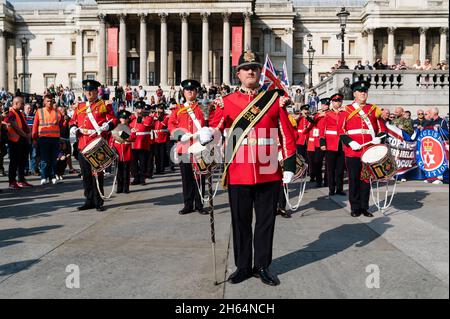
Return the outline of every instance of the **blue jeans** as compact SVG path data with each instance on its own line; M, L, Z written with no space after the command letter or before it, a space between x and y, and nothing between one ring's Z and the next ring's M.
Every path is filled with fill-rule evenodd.
M47 178L51 179L55 178L56 168L57 162L57 158L60 146L59 138L41 137L38 141L39 145L41 160L41 169L40 171L41 175L41 179L45 179Z
M28 171L32 173L36 171L36 161L37 149L37 145L35 145L31 144L29 147L29 155L27 160L26 169Z

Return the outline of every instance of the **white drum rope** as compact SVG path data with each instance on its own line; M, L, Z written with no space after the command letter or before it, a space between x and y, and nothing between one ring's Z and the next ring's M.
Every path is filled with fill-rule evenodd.
M372 199L374 204L378 209L378 211L381 211L385 210L391 206L393 199L395 195L398 177L398 175L396 175L394 182L394 186L388 202L389 192L389 180L386 181L386 184L385 197L383 205L381 205L380 198L380 187L379 185L380 181L376 181L376 200L373 189L373 182L371 178L370 181L370 187Z
M201 176L202 178L202 174L197 174L193 168L194 177L196 184L202 203L203 204L205 204L209 202L210 200L209 196L205 197L203 196L202 191L202 181ZM217 180L214 192L212 195L212 199L214 199L215 198L219 187L220 181L220 179L221 181L220 176ZM211 176L212 180L214 176L214 170L210 173L212 177ZM205 179L209 177L207 176L210 174L203 174L205 175Z
M295 212L297 211L304 196L306 187L306 176L300 180L300 186L298 199L296 204L294 205L292 205L290 201L289 188L288 184L284 185L283 188L284 193L286 200L287 205L289 208L291 210Z
M99 183L98 178L98 173L95 174L96 183L99 194L102 199L110 199L114 191L116 184L118 172L118 159L116 158L113 162L113 166L115 167L114 172L114 178L112 188L110 194L107 196L106 196L101 192Z

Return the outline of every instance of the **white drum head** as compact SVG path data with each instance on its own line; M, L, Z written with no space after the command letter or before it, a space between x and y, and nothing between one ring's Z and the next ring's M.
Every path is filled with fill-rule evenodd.
M199 154L207 148L199 143L201 142L195 142L195 143L191 145L188 149L188 152L192 154Z
M99 144L101 143L102 139L103 138L99 137L98 138L94 140L86 146L83 150L83 152L88 152L93 149Z
M386 156L388 152L388 150L387 146L383 145L377 145L372 147L371 147L365 151L362 155L361 160L364 163L369 164L378 162Z

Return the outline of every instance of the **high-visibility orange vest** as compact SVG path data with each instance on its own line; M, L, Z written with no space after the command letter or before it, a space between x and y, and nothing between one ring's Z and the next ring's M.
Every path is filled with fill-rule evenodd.
M41 108L37 114L35 115L39 117L39 124L38 133L39 137L51 137L58 138L60 137L59 116L59 112L55 109L51 109L50 111L45 108Z
M7 127L8 137L9 141L16 142L18 142L20 137L20 136L14 129L11 125L12 124L8 124ZM25 119L23 114L19 112L20 113L16 112L13 108L10 108L9 112L12 112L15 116L16 121L17 125L20 129L23 129L22 123L24 122L25 122ZM21 118L22 116L23 121L23 122L22 122Z

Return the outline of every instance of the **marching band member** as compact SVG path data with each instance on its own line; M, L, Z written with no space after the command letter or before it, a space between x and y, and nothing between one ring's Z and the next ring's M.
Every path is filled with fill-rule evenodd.
M228 186L229 199L232 219L234 254L237 269L227 280L234 285L253 276L260 278L263 283L274 286L280 283L268 269L272 260L272 250L275 219L281 182L290 183L294 175L296 163L296 150L294 132L285 107L289 100L277 90L263 91L259 84L262 66L258 56L250 50L241 55L237 69L237 76L242 84L239 90L222 98L210 122L211 128L204 127L200 132L200 142L203 144L209 142L217 129L223 132L227 129L229 136L237 138L237 142L233 143L234 138L227 144L225 153L226 159L223 179ZM277 140L279 137L284 159L284 170L283 174L278 162ZM255 208L256 221L253 238L252 230L252 222L253 208ZM252 237L254 241L254 266L252 270ZM264 160L257 154L264 154ZM274 131L278 133L273 137Z
M361 156L368 146L362 146L367 143L376 144L380 144L382 140L380 136L384 135L384 126L379 120L376 115L377 109L376 105L368 104L367 101L370 83L366 81L357 81L351 85L355 99L353 103L345 107L344 111L340 112L338 118L338 134L344 145L344 149L346 165L348 171L349 187L349 200L351 207L351 216L357 217L362 214L367 217L374 217L368 210L369 206L370 188L370 184L366 181L361 179L361 171L362 167L361 160Z
M198 91L200 84L197 80L185 80L180 83L183 90L183 94L186 101L183 105L178 105L172 112L168 121L168 127L173 139L178 141L176 148L176 152L181 158L180 167L182 179L184 206L178 213L182 215L197 211L201 214L209 214L208 210L204 208L194 175L190 157L188 150L193 141L193 134L197 132L200 128L204 126L204 117L203 112L196 100ZM205 181L203 176L198 183L202 184L202 196L204 195Z
M131 142L135 140L136 136L135 132L130 134L124 131L119 133L119 139L114 137L114 135L111 136L110 143L111 147L115 149L118 155L118 159L117 188L117 193L129 193L130 179L130 175L132 155L132 149ZM131 114L129 111L123 110L118 113L120 124L129 126L129 121Z
M77 135L78 139L78 148L80 152L78 159L81 169L83 180L84 193L86 198L85 204L77 209L81 211L96 208L97 211L104 211L103 201L97 189L95 176L93 175L91 166L87 160L82 156L82 151L86 146L100 135L105 139L109 140L110 131L114 128L117 123L117 119L115 118L113 109L111 104L107 104L102 100L98 98L98 88L101 84L94 80L85 80L82 82L85 95L88 101L79 103L75 110L69 125L71 126L70 133L73 136ZM100 191L103 193L103 172L97 173Z
M166 157L166 144L169 138L169 134L168 125L169 117L165 113L165 107L163 103L157 105L157 113L154 119L154 138L155 138L153 146L154 148L156 167L156 174L163 174L165 165L164 166L164 162Z
M308 106L307 104L300 107L301 113L300 117L296 119L297 121L297 140L296 138L297 152L306 160L307 158L307 143L309 135L306 131L305 131L309 124L309 123L314 120L310 117L309 108L309 104Z
M132 154L133 154L131 166L131 172L133 179L130 185L138 185L140 184L145 185L145 179L147 171L147 162L148 160L150 147L153 121L152 117L144 115L143 111L146 106L144 101L137 101L134 105L135 111L135 115L131 116L130 121L130 127L132 132L136 134L136 138L132 145Z
M337 93L330 97L331 103L331 110L325 113L324 124L320 132L320 140L321 150L326 153L326 160L329 194L331 196L336 194L341 195L347 195L343 190L344 176L344 155L338 132L338 115L342 104L343 98L342 94Z

